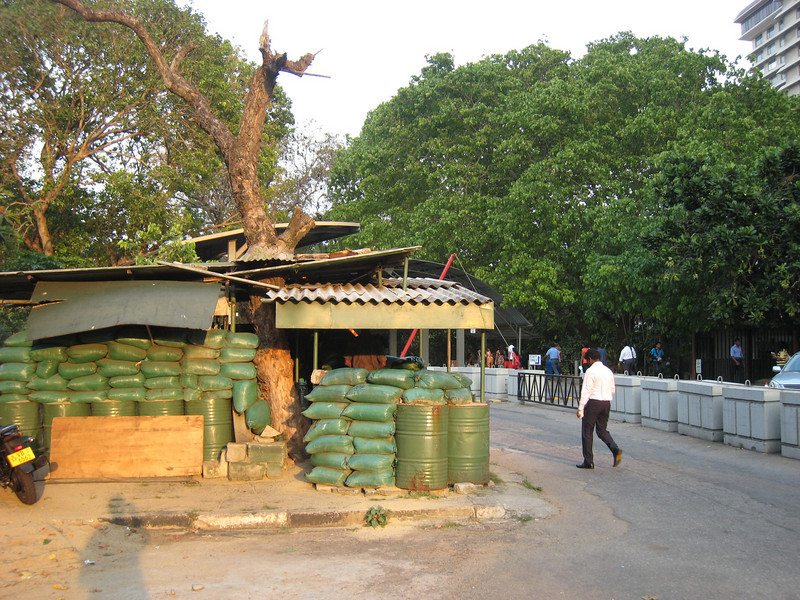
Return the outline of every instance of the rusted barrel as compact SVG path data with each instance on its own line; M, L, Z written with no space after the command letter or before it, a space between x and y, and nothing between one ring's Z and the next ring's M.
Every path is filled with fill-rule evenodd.
M204 460L218 460L222 449L233 439L232 402L230 398L222 398L218 399L206 399L189 401L185 403L185 415L204 415Z
M448 405L406 405L402 404L397 407L395 440L397 448L396 483L397 487L417 491L426 491L447 488Z
M17 424L20 428L23 435L33 437L37 445L37 449L43 446L44 441L40 416L39 403L30 401L19 401L17 402L10 402L0 403L0 426L9 425L13 423Z
M473 404L453 405L449 407L448 426L448 483L463 483L486 484L489 480L489 404L474 403Z
M90 403L76 403L65 402L61 403L50 403L42 404L43 412L43 450L49 453L52 428L52 422L54 417L77 417L90 416L91 412L91 407Z

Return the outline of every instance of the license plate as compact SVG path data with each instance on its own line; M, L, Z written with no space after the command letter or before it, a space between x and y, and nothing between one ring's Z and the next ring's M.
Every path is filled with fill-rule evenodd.
M11 467L16 467L24 463L35 460L35 455L33 451L30 447L26 447L21 450L11 454L7 456L8 461Z

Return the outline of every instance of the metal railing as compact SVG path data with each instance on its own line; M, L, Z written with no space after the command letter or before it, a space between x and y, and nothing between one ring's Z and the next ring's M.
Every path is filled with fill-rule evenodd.
M523 402L535 402L549 404L558 404L563 406L577 408L580 400L582 378L578 376L560 375L549 375L545 374L520 372L518 378L518 401Z

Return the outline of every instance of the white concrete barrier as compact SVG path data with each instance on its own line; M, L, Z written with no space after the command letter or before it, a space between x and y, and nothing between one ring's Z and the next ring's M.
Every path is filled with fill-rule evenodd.
M648 377L642 377L641 382L641 425L669 432L674 432L678 431L677 412L677 379L664 379Z
M766 453L776 453L781 451L781 407L780 390L772 388L737 385L724 386L723 397L723 440L725 444Z
M781 408L781 452L782 456L796 459L800 459L800 391L786 390L781 390L780 394Z
M642 377L635 376L615 375L615 393L612 399L610 413L610 418L620 421L630 423L641 423L642 419L641 385Z
M682 380L677 382L677 407L678 433L705 440L719 442L723 441L723 386L720 382Z

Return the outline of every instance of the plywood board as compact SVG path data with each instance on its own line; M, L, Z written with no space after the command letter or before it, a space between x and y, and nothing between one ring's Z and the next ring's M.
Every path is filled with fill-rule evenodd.
M177 416L55 417L52 423L50 461L57 467L51 470L50 479L107 479L186 476L201 474L203 458L203 415L186 415Z

